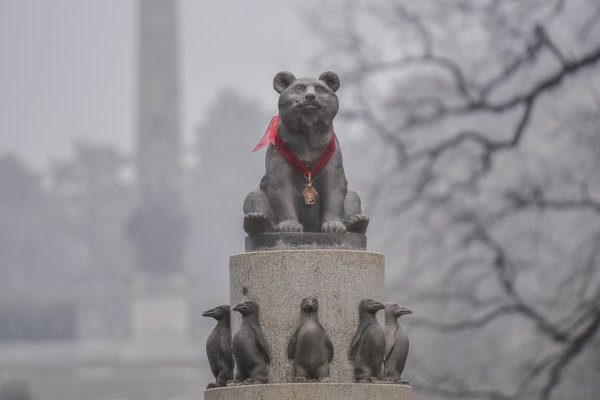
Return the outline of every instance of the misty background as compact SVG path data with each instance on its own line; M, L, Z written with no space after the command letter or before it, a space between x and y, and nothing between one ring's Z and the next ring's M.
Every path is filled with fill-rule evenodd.
M341 78L340 112L335 121L350 186L361 194L365 213L372 218L368 233L369 250L386 254L386 299L410 307L415 313L400 320L411 339L411 352L405 374L419 399L596 399L600 390L600 138L600 5L595 0L367 1L177 1L176 8L178 103L178 153L170 162L157 158L156 166L177 164L178 198L164 215L182 215L171 231L162 224L165 242L181 236L181 265L165 274L141 268L139 250L150 236L132 236L132 231L153 233L152 225L131 224L147 198L140 178L139 51L139 4L159 1L2 0L0 12L0 399L199 399L210 377L203 344L215 321L200 317L201 312L228 301L228 256L243 251L242 204L245 195L261 181L265 154L251 152L278 106L271 79L281 69L299 76L317 76L326 69L337 72Z

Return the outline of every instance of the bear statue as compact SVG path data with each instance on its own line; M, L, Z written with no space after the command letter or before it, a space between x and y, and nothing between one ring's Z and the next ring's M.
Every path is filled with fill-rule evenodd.
M369 218L362 214L360 198L356 192L348 190L342 160L342 155L332 123L340 105L336 93L341 84L337 73L328 71L315 78L296 78L291 72L280 72L273 78L274 89L280 94L278 103L279 115L274 117L264 137L254 150L268 144L265 162L266 172L257 189L248 194L244 203L244 229L250 235L272 232L312 232L335 233L351 232L365 234Z

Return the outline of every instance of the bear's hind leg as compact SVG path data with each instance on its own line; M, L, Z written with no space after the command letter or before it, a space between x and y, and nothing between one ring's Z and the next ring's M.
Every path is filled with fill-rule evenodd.
M347 232L365 234L369 222L369 218L362 214L360 198L355 191L348 190L345 200L344 207L343 223L346 227Z
M266 193L259 188L249 193L244 202L243 210L244 212L244 230L250 235L266 232L273 232L272 213Z

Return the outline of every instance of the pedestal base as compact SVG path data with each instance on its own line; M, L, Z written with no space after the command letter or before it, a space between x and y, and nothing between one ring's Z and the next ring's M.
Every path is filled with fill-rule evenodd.
M319 303L319 320L331 339L334 351L333 361L330 365L329 383L354 383L352 362L347 359L350 343L359 322L359 304L362 299L384 300L384 256L378 253L346 250L287 250L244 253L230 257L230 305L234 305L251 300L259 305L259 321L271 353L271 362L268 367L268 383L294 383L292 361L287 358L287 344L299 325L301 315L300 304L305 297L315 297ZM237 332L241 323L241 314L233 311L231 321L232 333ZM382 325L384 316L381 311L378 316Z
M318 383L300 383L296 384L284 384L250 385L238 386L207 390L204 394L204 400L410 400L412 389L410 385L378 384Z

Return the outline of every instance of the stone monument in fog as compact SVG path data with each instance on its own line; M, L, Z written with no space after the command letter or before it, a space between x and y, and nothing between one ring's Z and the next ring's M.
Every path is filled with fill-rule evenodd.
M384 256L366 250L366 231L369 220L362 212L359 194L348 188L339 143L332 123L339 106L336 92L340 86L338 74L328 71L315 78L296 78L291 72L279 72L274 79L274 88L279 94L279 115L274 117L255 150L266 147L265 173L260 185L245 198L243 227L248 234L245 253L230 256L230 327L216 332L224 332L221 341L217 341L214 331L206 345L216 382L210 384L204 395L205 400L286 399L314 400L379 399L410 400L412 388L400 378L408 350L408 339L397 323L398 315L411 313L408 309L395 305L384 305ZM235 362L233 378L224 383L222 370L230 373L227 364L233 353ZM393 373L387 374L386 364Z
M191 348L191 315L189 281L184 263L186 232L186 218L181 199L182 182L178 57L177 35L178 25L176 0L144 0L139 3L138 30L138 85L137 163L138 204L128 223L128 233L136 251L137 267L132 278L131 305L131 337L133 346L130 357L155 360L160 359L185 359Z

